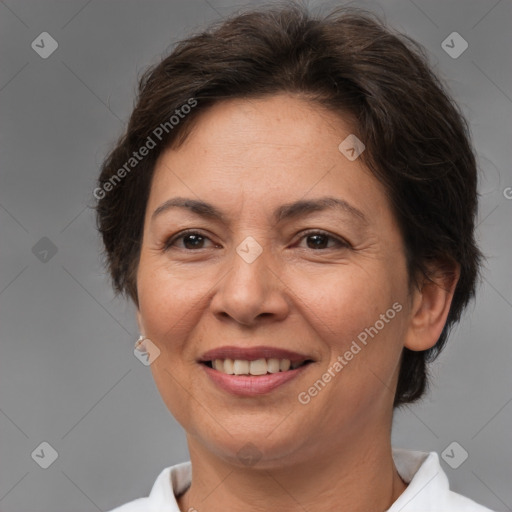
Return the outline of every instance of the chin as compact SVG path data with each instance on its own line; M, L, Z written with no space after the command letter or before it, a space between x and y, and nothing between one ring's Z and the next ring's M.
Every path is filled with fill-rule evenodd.
M207 439L208 450L228 463L240 467L253 467L259 469L271 469L294 463L297 459L293 453L303 453L296 437L290 435L289 429L283 430L280 436L277 428L269 437L269 431L241 432L231 432L232 436L223 430L223 438Z

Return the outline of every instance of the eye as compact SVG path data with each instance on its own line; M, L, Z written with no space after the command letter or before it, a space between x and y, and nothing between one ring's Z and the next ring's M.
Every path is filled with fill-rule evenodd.
M183 246L177 248L181 249L190 250L199 249L203 249L204 241L210 239L201 233L197 231L189 230L180 233L168 239L163 247L164 251L166 251L176 246L176 242L183 239Z
M211 240L200 232L191 230L180 233L170 238L166 241L163 249L166 251L174 247L181 249L190 250L205 249L204 244L206 240ZM308 243L308 249L319 250L335 248L349 248L350 244L344 240L322 231L313 230L303 234L300 240L309 239L312 243ZM334 247L327 247L330 241L334 241ZM176 243L181 240L183 241L183 245L177 247Z
M301 240L308 239L312 242L308 244L308 248L316 250L328 249L335 248L350 248L350 244L344 240L338 237L336 237L325 232L316 230L317 231L312 230L303 234ZM330 240L334 241L334 247L326 247L329 241Z

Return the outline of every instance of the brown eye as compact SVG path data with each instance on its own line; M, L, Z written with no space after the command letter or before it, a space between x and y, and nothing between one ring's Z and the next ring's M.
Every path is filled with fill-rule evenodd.
M205 240L209 240L209 238L196 231L187 231L171 238L165 243L164 250L168 250L178 245L175 243L182 239L183 245L178 247L179 249L192 250L201 249L205 248L204 246Z
M307 248L317 250L336 248L344 247L346 248L350 247L347 242L339 238L324 232L320 231L312 231L303 235L301 240L306 239L307 241ZM334 246L328 247L329 241L334 241Z

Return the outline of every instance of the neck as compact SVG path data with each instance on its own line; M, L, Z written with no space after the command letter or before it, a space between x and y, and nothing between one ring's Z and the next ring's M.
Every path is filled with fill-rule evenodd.
M315 458L308 457L284 466L271 465L259 470L257 464L250 468L228 463L200 448L189 440L190 457L192 464L192 483L188 491L177 499L181 511L197 510L203 512L213 512L229 510L233 512L264 512L271 508L287 512L307 510L329 512L339 511L340 507L346 512L384 512L393 504L406 487L395 468L388 435L387 442L365 442L345 444L341 447L335 447Z

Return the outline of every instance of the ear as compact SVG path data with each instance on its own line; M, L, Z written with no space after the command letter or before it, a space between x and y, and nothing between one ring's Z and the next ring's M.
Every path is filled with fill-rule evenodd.
M460 274L460 267L459 263L446 261L433 264L429 267L427 275L422 274L418 283L413 290L411 318L404 346L413 351L422 351L433 347L437 342L445 325L455 290Z

